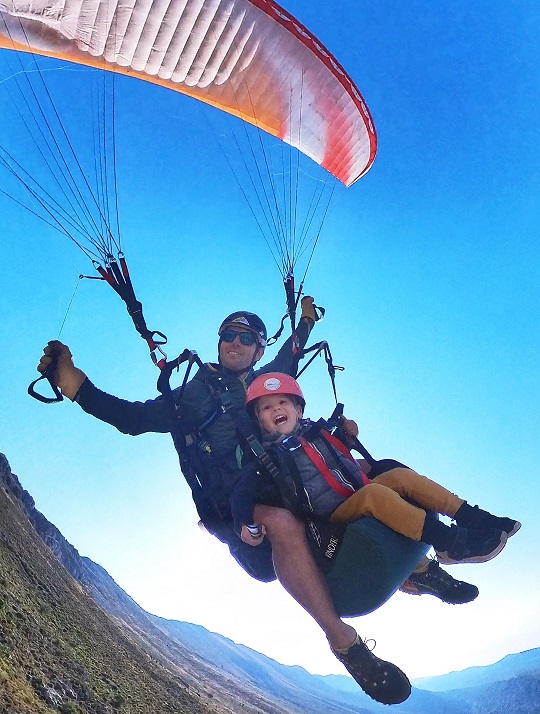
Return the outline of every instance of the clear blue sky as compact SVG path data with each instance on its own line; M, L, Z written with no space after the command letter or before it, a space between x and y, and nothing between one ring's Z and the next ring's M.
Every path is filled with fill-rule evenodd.
M495 513L521 519L523 528L496 560L483 565L454 566L451 573L480 586L480 598L470 605L450 607L432 599L397 595L377 612L357 622L360 634L377 639L377 654L396 662L413 677L490 663L509 653L540 646L538 482L539 440L539 309L540 141L537 115L540 84L539 7L533 1L461 0L362 3L291 0L285 5L331 49L358 85L373 115L380 140L373 169L349 190L338 191L305 287L328 312L313 336L329 340L336 363L347 367L338 377L339 396L374 456L398 458ZM254 583L238 569L221 546L197 528L197 519L170 440L164 435L125 437L68 403L45 407L25 395L44 343L57 337L80 272L93 270L82 252L0 195L1 305L4 339L1 361L4 413L0 447L42 511L83 554L100 563L137 602L157 615L200 623L286 663L299 664L317 673L342 672L317 628L279 586ZM150 327L170 335L170 355L190 346L205 360L215 359L217 325L226 313L244 307L258 312L276 327L284 309L280 278L216 142L216 120L193 101L135 80L119 83L118 128L119 197L125 249ZM154 397L156 373L118 298L107 287L92 281L81 281L61 335L97 386L130 400ZM311 417L329 414L334 403L321 360L302 381ZM32 151L11 125L8 70L0 69L0 140L31 163ZM73 91L63 90L71 122L84 142L86 118ZM66 69L49 73L62 90Z

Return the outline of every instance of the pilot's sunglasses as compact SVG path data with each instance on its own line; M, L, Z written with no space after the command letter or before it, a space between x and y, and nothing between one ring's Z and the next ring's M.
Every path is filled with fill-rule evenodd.
M242 345L249 346L253 345L256 341L256 337L254 333L245 331L239 332L232 330L224 330L220 335L221 340L228 343L232 343L238 335L240 341Z

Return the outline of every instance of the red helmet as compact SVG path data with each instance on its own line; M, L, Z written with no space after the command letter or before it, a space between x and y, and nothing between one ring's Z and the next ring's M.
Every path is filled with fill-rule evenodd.
M289 375L277 372L271 372L262 374L255 378L248 388L246 394L246 408L250 411L253 409L255 400L265 395L274 394L278 394L294 396L304 409L305 401L301 389L297 381Z

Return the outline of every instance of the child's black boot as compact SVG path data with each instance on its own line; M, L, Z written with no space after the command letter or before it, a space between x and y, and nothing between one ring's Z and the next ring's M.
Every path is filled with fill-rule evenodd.
M453 525L449 529L451 533L445 551L436 550L439 562L445 564L468 563L480 563L489 561L500 553L506 544L507 536L505 531L492 528L473 530Z
M477 506L472 507L465 501L455 514L454 519L458 526L469 529L495 529L503 531L507 534L507 538L513 535L521 528L521 523L508 517L497 517L482 509Z
M507 535L504 531L497 529L483 529L473 530L454 525L449 526L435 519L426 518L420 540L433 546L437 554L438 561L443 564L466 563L478 563L485 562L495 557L503 549L507 539Z

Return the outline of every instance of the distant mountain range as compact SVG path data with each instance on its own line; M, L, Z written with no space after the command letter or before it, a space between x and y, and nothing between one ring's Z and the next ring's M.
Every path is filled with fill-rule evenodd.
M22 487L5 457L0 453L0 713L5 714L42 714L58 711L67 714L172 714L180 712L251 714L370 714L390 710L368 698L348 676L313 676L300 667L288 667L198 625L162 619L148 613L123 591L102 567L82 556L36 508L32 497ZM540 648L509 656L492 666L472 668L438 677L416 680L410 699L392 709L407 714L540 714Z
M510 654L498 662L488 667L472 667L463 671L453 672L441 676L420 678L415 680L414 685L423 689L435 692L441 692L492 684L496 682L502 682L514 679L532 672L540 672L540 647L517 654Z

